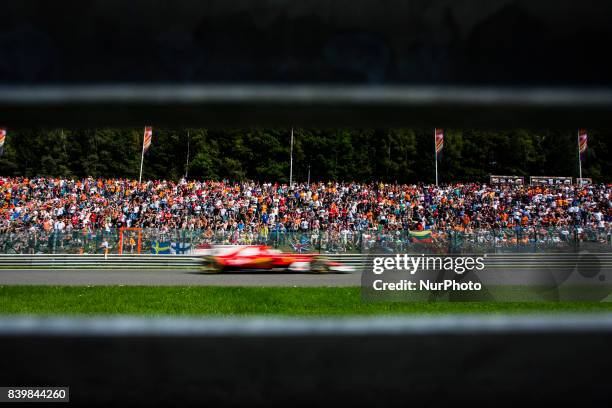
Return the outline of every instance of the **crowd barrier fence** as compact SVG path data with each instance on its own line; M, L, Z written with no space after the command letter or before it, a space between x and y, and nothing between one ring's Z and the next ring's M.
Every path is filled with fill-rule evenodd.
M138 254L161 254L191 255L198 248L216 244L233 245L264 244L287 251L311 253L338 254L360 254L376 249L385 252L468 253L539 252L571 251L583 248L606 252L612 250L612 230L571 227L563 228L545 228L532 227L524 228L459 231L454 230L426 232L396 231L297 231L275 230L261 232L196 230L183 229L173 230L145 229L124 233L122 241L119 229L91 231L24 231L0 233L0 254L104 254L107 248L107 254ZM141 235L141 247L137 246L138 239L137 234Z

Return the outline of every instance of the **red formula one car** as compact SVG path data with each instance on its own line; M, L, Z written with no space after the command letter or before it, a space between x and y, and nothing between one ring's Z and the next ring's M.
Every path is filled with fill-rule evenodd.
M315 254L285 253L279 250L263 245L251 245L230 248L226 248L218 253L204 257L204 271L210 273L216 273L228 271L259 271L263 270L278 271L301 272L328 273L346 273L354 271L352 267L336 262L330 261L319 255Z

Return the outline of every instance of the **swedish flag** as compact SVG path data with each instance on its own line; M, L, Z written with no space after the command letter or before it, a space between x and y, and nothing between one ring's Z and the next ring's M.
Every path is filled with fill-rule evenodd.
M170 242L165 242L153 241L152 244L151 249L151 253L154 254L170 254L171 252L171 246Z

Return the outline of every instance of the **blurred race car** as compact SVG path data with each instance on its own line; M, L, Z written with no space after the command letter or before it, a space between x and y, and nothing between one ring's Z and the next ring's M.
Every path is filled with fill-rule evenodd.
M353 271L353 268L338 262L334 262L316 254L290 253L285 253L279 250L263 245L249 245L226 249L217 254L204 257L204 264L203 271L210 273L216 273L228 271L253 270L261 270L322 273L348 273Z

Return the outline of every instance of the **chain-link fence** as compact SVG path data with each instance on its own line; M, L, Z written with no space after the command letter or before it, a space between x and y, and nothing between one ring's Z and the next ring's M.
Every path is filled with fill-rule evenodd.
M216 244L235 245L266 244L286 251L332 253L360 253L376 249L392 253L399 252L453 253L504 252L538 252L587 248L598 251L612 251L612 230L574 228L531 228L496 229L461 231L454 230L434 231L352 231L348 230L334 231L306 231L264 230L257 232L241 230L171 230L145 229L141 231L141 253L168 253L187 254L200 247ZM97 231L27 231L0 233L0 254L84 254L103 253L105 246L109 246L109 253L118 253L121 245L124 253L137 253L137 232L124 233L121 243L119 230L101 230Z

